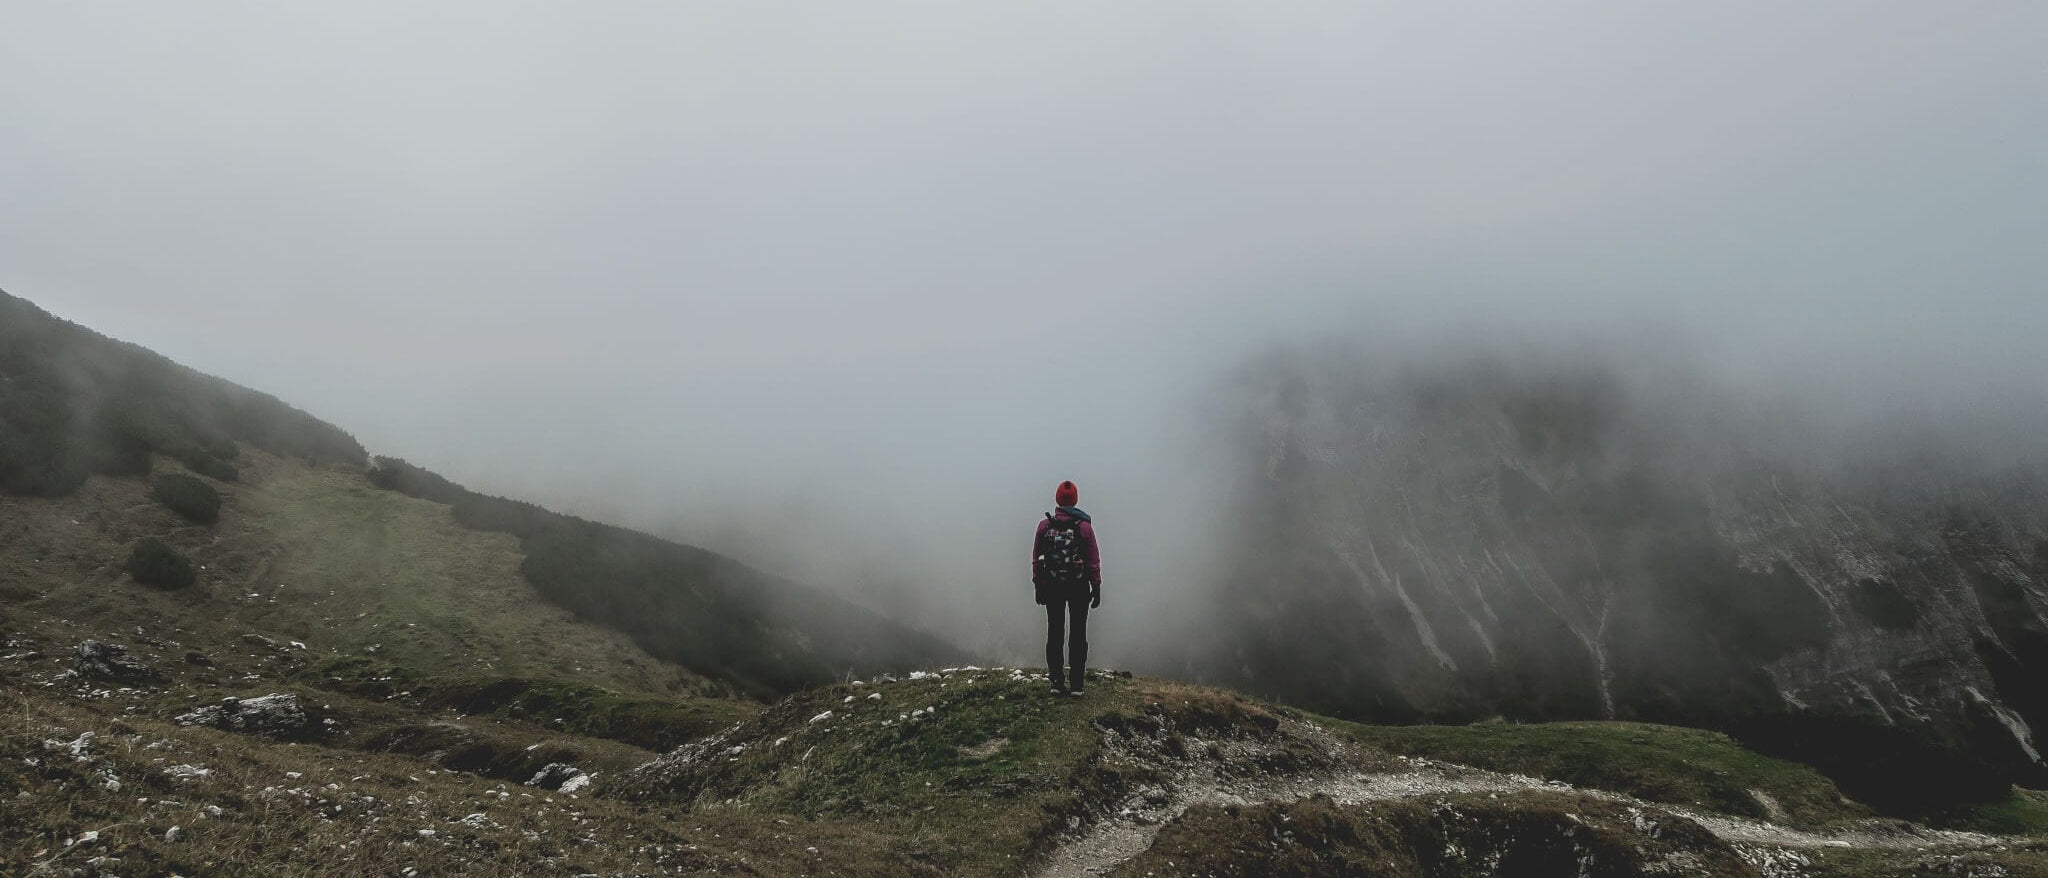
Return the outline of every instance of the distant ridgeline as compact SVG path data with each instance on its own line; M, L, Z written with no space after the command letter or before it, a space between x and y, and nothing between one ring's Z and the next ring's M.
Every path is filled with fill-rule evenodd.
M627 634L650 653L711 677L726 680L755 696L773 696L837 679L848 670L863 673L964 663L970 656L945 642L812 587L774 577L713 552L550 511L536 505L478 494L401 460L378 457L368 475L374 485L452 506L457 520L469 528L513 534L520 539L526 556L520 571L545 598L594 622Z
M238 441L281 456L323 465L363 465L367 452L348 434L268 395L203 374L133 344L117 341L48 314L27 301L0 292L0 491L20 495L62 496L78 488L90 474L141 475L149 472L151 452L176 459L194 471L222 481L235 481Z
M450 505L465 526L516 535L526 551L521 573L543 597L596 624L625 633L648 652L763 698L858 673L963 663L970 657L951 645L822 591L771 576L711 552L556 513L531 504L479 495L402 461L379 457L367 476L379 487ZM52 316L24 300L0 292L0 493L62 497L94 475L130 477L149 475L153 453L166 456L211 479L233 483L241 443L300 463L363 472L367 452L348 434L272 397L193 370L133 344L116 341ZM157 481L158 498L190 519L208 521L219 498L198 481L170 475Z

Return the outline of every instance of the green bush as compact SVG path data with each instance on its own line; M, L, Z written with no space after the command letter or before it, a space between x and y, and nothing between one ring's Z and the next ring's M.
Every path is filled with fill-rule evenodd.
M145 538L136 544L128 561L128 572L137 582L162 588L173 589L188 587L196 581L196 572L190 561L157 538Z
M185 474L166 474L155 478L152 488L152 496L169 509L192 522L209 525L218 522L221 499L217 491L200 479Z

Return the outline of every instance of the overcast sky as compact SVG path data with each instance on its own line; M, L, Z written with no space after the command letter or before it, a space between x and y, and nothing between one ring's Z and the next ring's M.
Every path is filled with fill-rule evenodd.
M1174 587L1181 545L1221 479L1201 464L1203 395L1241 357L1276 340L1338 330L1434 345L1475 324L1516 333L1682 331L1730 371L1799 373L1862 395L1942 395L2048 379L2048 3L1208 3L8 4L0 39L0 286L60 315L282 398L351 430L377 453L406 457L469 484L730 549L810 580L905 581L929 620L954 626L989 605L972 597L1022 588L1025 531L1066 477L1102 519L1111 580L1160 594ZM968 637L1009 642L1007 620Z

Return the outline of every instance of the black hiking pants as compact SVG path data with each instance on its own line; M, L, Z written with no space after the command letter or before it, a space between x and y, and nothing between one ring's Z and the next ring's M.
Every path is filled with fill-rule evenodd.
M1087 654L1087 621L1089 610L1088 585L1080 584L1070 590L1061 588L1049 589L1046 596L1047 628L1046 659L1053 686L1070 685L1077 689L1084 686ZM1071 635L1066 631L1071 617ZM1070 673L1062 673L1070 662Z

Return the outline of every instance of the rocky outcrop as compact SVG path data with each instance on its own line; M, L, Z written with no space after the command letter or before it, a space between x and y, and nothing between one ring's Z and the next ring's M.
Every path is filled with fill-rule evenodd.
M1722 727L1765 749L1824 766L1851 792L1877 801L2000 793L2013 778L2043 778L2035 730L2048 727L2048 697L2037 683L2048 670L2048 479L2038 467L1985 465L1940 442L1888 442L1739 404L1702 381L1666 374L1644 379L1581 360L1469 361L1401 371L1333 358L1276 362L1253 386L1243 421L1250 475L1227 585L1211 594L1213 617L1240 620L1224 649L1188 658L1209 677L1322 710L1384 721L1617 718Z
M526 781L525 785L563 792L575 792L589 785L592 779L585 771L567 763L556 762L548 764Z
M175 718L180 725L200 725L232 731L272 736L292 735L306 730L311 724L296 695L284 693L244 699L233 697L224 698L218 704L205 706Z
M75 645L70 671L73 675L90 679L130 683L143 683L158 680L160 675L146 665L129 655L125 646L89 639Z

